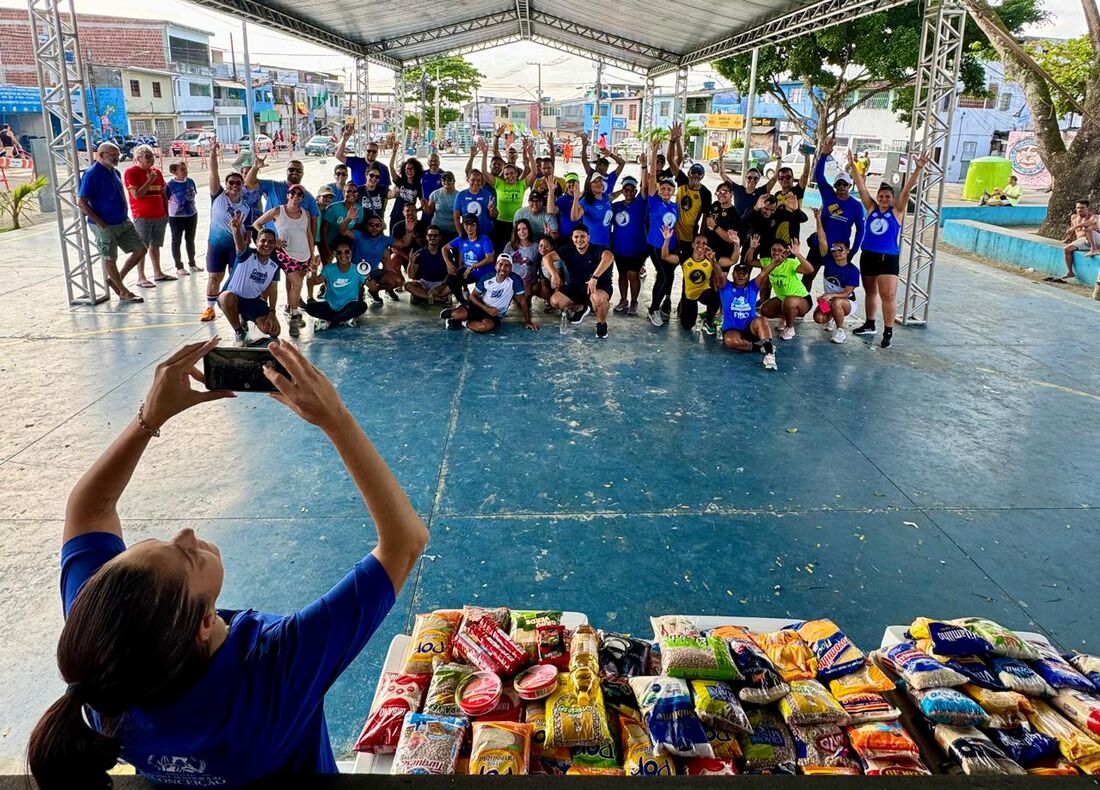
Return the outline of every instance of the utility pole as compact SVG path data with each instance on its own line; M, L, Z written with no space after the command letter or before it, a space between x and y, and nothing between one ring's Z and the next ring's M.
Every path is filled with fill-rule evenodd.
M427 72L422 72L420 80L420 113L419 118L418 133L421 139L421 145L425 138L424 132L426 109L426 96L427 76Z
M752 53L750 70L749 91L747 100L746 115L744 121L744 145L742 151L742 180L745 176L749 168L753 117L755 109L756 89L756 83L758 66L759 48L753 48Z
M434 139L437 149L439 148L439 139L441 135L441 131L440 127L441 121L441 86L440 69L437 64L436 68L435 91L436 89L435 103L435 108Z
M230 40L231 54L232 79L235 83L238 79L237 65L235 59L235 48L233 35L231 32L229 35Z
M478 90L476 87L474 90L474 121L473 119L474 133L475 138L480 134L480 105L478 95Z
M254 101L247 31L247 22L242 21L243 52L245 77L244 81L246 88L245 94L246 108L246 117L248 121L248 132L251 142L252 156L256 156L256 121L254 111Z
M597 60L595 90L595 97L593 117L593 127L592 138L598 141L599 136L600 114L600 107L602 99L602 84L603 62ZM582 156L588 157L591 152L585 151Z
M538 69L538 79L537 98L538 106L536 118L536 132L541 132L541 122L543 111L543 96L541 76L541 62L528 62L527 65L536 65Z

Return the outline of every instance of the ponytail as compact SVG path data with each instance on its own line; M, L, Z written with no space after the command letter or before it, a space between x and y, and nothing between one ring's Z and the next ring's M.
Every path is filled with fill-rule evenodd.
M155 567L117 561L106 564L91 577L74 600L58 641L57 656L61 677L69 683L65 695L51 705L31 733L27 756L28 768L42 790L62 790L110 788L111 784L107 771L117 763L123 749L121 732L126 712L132 708L155 708L178 699L204 672L210 655L197 637L203 618L213 604L190 594L187 575ZM98 715L99 731L84 719L85 705Z
M40 790L67 790L73 788L109 788L112 781L106 772L116 765L121 752L121 740L96 732L84 719L82 703L75 694L67 691L61 698L54 702L39 721L31 733L28 754L28 765Z

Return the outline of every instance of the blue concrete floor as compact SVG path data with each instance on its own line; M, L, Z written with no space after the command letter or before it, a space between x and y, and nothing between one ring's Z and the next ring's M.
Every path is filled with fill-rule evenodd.
M596 342L591 322L563 337L554 322L535 335L511 319L496 337L442 331L432 312L387 304L359 329L301 336L302 349L333 377L433 531L429 550L380 632L329 695L328 714L337 748L345 751L363 723L387 642L421 610L472 603L580 609L600 626L648 633L648 615L666 612L835 618L862 647L875 647L884 626L920 616L988 615L1012 627L1043 631L1065 648L1096 646L1100 593L1095 556L1100 540L1096 470L1100 468L1100 304L945 254L937 271L932 323L927 329L899 329L889 352L857 337L838 347L807 323L793 342L780 344L778 374L762 370L759 355L728 354L711 339L614 316L608 341ZM5 321L0 329L0 385L5 393L0 444L0 523L7 549L0 557L0 689L0 769L17 765L30 726L60 687L51 653L60 627L56 560L65 495L73 482L138 406L156 362L182 343L230 328L198 324L204 277L159 287L142 306L65 310L50 227L1 240ZM290 611L323 591L372 545L372 527L334 453L319 434L269 399L251 396L194 410L169 424L147 455L121 507L129 539L169 535L188 525L221 545L228 570L221 606Z

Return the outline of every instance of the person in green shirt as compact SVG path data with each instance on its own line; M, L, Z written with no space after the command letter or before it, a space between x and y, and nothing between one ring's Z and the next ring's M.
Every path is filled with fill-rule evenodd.
M794 325L798 317L806 315L813 307L813 302L799 275L808 274L813 271L813 265L802 254L799 241L795 239L790 242L790 246L779 240L772 241L768 257L757 259L755 253L761 239L758 234L753 234L750 239L747 257L754 267L765 269L776 259L782 259L781 263L773 268L769 277L772 295L759 307L759 313L767 318L778 318L777 330L783 340L792 340L795 336Z
M524 196L527 189L535 180L535 168L533 160L533 147L530 140L525 140L523 146L524 165L522 178L518 166L511 163L505 164L499 177L486 172L486 182L496 192L494 226L491 236L495 250L503 250L511 238L516 211L524 207Z

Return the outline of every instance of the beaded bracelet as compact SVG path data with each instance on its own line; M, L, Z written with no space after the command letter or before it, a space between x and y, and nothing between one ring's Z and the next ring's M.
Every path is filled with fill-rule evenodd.
M153 429L145 422L143 413L144 403L142 402L139 406L137 418L138 419L139 427L152 437L160 437L161 434L159 429Z

